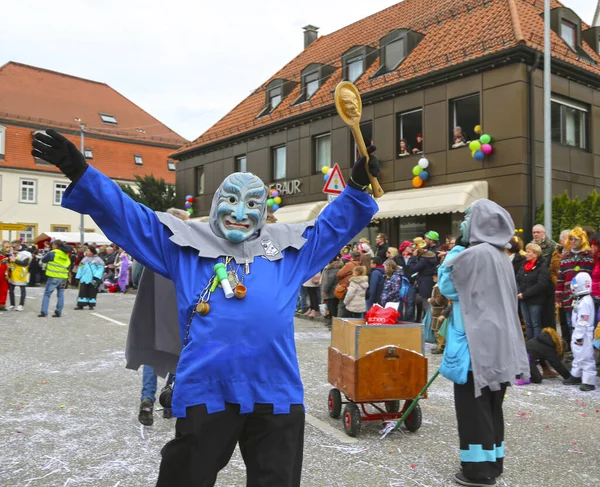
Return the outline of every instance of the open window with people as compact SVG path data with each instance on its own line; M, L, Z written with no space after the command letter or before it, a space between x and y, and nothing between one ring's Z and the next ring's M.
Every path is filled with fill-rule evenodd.
M475 140L477 136L474 131L475 126L480 125L481 116L480 113L480 94L475 94L454 99L450 101L450 125L451 129L450 140L450 144L451 148L459 148L467 145L471 140Z
M413 154L419 154L423 152L422 118L423 110L421 108L397 114L397 157L404 157Z

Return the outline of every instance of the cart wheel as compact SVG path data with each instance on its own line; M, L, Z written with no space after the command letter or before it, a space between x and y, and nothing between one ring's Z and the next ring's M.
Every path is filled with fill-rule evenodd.
M339 390L334 388L330 390L328 400L328 406L330 418L331 417L336 419L339 418L341 413L342 403L341 395Z
M422 421L422 412L419 403L414 408L411 413L404 422L406 429L411 432L415 432L421 427ZM406 401L405 408L408 408L413 401Z
M345 433L352 437L356 437L360 433L361 425L361 416L360 411L357 405L353 403L349 403L345 406L343 414L344 424Z
M395 413L400 411L400 401L387 401L386 400L385 405L386 412L391 413Z

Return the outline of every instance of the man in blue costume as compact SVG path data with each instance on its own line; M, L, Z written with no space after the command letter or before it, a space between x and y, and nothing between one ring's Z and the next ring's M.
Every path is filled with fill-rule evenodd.
M453 382L460 448L461 471L455 475L455 481L461 485L479 487L496 485L496 478L503 473L504 445L504 422L502 406L506 388L518 375L529 376L529 366L517 311L517 289L513 269L504 250L514 234L514 224L508 212L490 200L480 199L465 211L465 219L461 225L461 240L447 255L438 272L438 285L442 294L454 302L440 373Z
M299 287L328 263L340 248L368 224L378 208L373 199L364 192L369 183L363 158L355 162L348 186L340 196L325 209L316 221L295 225L274 224L265 227L268 191L260 179L251 173L235 173L226 178L214 195L210 223L184 222L169 214L154 212L128 198L116 184L89 165L74 144L53 130L35 134L33 155L55 165L72 181L63 198L62 206L91 216L107 236L145 266L174 282L177 297L182 348L173 397L173 415L177 417L176 438L164 447L157 487L213 486L220 470L226 466L238 442L247 468L247 485L251 487L296 487L300 485L303 448L304 420L303 391L294 342L294 310ZM218 277L223 289L215 287L215 263L225 267L227 277ZM371 156L368 169L375 177L380 170L377 159ZM229 284L236 289L234 298L229 291Z

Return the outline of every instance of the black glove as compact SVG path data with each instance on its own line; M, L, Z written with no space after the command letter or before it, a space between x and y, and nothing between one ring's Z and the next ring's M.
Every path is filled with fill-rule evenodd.
M370 183L365 167L365 157L362 157L354 163L350 180L348 181L348 185L359 190L365 190ZM369 170L370 174L377 178L381 171L379 160L371 154L376 150L376 146L370 145L367 149L369 156Z
M54 165L73 182L77 182L87 169L88 165L84 157L74 144L53 129L48 129L45 133L39 132L34 135L32 155Z

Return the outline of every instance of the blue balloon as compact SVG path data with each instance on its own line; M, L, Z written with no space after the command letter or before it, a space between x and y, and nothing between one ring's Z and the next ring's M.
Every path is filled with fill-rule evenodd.
M191 195L187 195L186 197L186 201L187 200L191 198L193 198L193 196Z
M273 204L272 207L272 208L274 212L278 210L281 207L277 204Z
M430 176L428 172L424 170L419 173L419 177L422 181L426 181L428 180Z
M483 161L485 156L484 152L481 150L477 150L474 155L474 159L477 161Z
M185 208L188 209L192 207L192 204L188 202L185 203Z
M324 177L324 181L328 181L328 180L330 176L329 174L326 174L322 177Z

